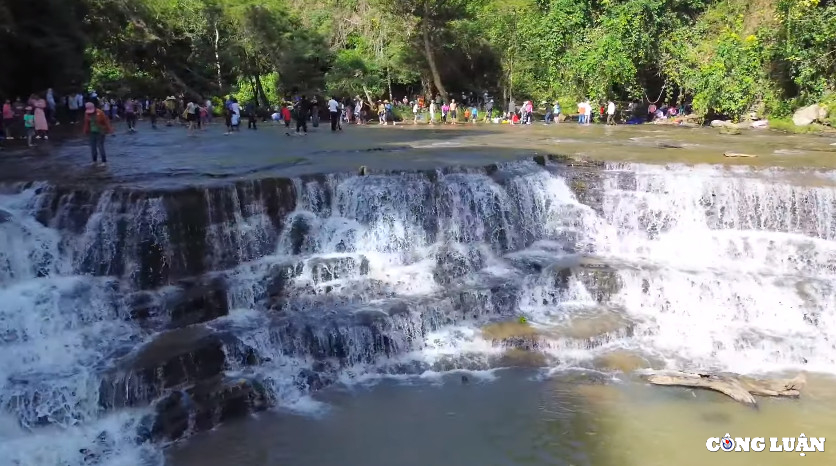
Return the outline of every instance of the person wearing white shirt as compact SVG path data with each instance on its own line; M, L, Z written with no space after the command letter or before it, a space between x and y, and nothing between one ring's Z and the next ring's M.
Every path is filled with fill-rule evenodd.
M588 99L583 103L584 109L584 124L587 125L591 124L591 118L592 108L590 103Z
M615 125L614 117L616 110L616 106L614 102L613 101L609 101L607 105L607 124L610 125Z
M327 103L330 115L331 127L332 132L336 132L338 127L340 112L340 106L338 102L332 97Z

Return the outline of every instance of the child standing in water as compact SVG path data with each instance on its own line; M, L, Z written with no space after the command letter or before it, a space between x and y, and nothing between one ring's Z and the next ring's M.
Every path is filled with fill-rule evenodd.
M25 108L26 112L23 117L25 132L27 140L28 146L31 147L34 145L32 141L35 134L35 117L33 109L30 105Z
M287 104L283 106L281 110L282 118L285 124L285 128L289 128L291 124L292 115L291 113L290 104Z

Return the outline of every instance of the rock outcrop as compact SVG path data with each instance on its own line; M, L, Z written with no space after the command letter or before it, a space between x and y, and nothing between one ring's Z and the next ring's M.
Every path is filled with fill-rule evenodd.
M817 121L822 122L828 117L828 109L818 104L814 104L809 106L798 109L793 115L792 119L794 124L797 126L807 126Z

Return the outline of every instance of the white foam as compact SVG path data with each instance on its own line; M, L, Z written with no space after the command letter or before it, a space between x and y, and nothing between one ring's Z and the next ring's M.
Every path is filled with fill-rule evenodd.
M666 362L670 368L711 368L747 373L793 368L836 373L836 240L836 191L830 187L796 185L780 170L618 164L602 172L602 206L597 210L579 203L566 181L530 163L502 166L503 181L478 173L437 174L437 182L420 175L348 177L331 175L323 183L296 181L299 203L274 245L265 246L272 223L262 205L251 206L235 196L230 219L216 219L210 232L212 264L245 261L228 272L230 314L207 325L233 334L262 359L252 368L230 358L229 375L256 376L285 409L315 415L328 409L311 397L300 375L326 371L346 385L375 383L384 378L440 381L449 371L461 371L483 381L495 376L494 363L506 350L485 339L480 329L491 318L514 319L521 314L543 333L601 305L584 280L572 275L557 284L554 272L593 253L601 264L613 266L621 284L607 303L636 322L632 332L613 331L592 345L585 339L554 336L544 351L560 363L551 370L586 368L597 355L617 349L634 350ZM158 451L134 441L142 411L124 410L101 417L96 374L119 342L142 342L142 335L113 304L122 286L112 279L75 276L72 271L80 262L114 260L115 246L101 239L116 234L115 215L143 215L160 244L167 245L165 209L160 199L148 199L122 214L117 193L105 193L83 234L75 238L45 227L31 217L35 189L0 197L0 207L12 215L0 227L0 244L14 246L0 253L0 343L0 400L14 415L0 420L0 456L28 465L81 464L77 454L104 431L110 442L105 464L144 465L159 459ZM294 266L285 294L299 300L289 312L311 319L370 317L390 311L387 299L399 299L412 305L383 330L393 354L370 356L359 348L348 348L350 364L304 353L303 342L279 342L269 327L279 313L265 311L266 275L277 265ZM443 287L434 276L442 252L457 255L455 267L467 269ZM372 331L360 327L333 335L354 346L371 340ZM490 300L504 286L519 290L510 309ZM27 432L17 427L48 415L58 425ZM329 278L313 275L316 264L342 262L350 265L328 265ZM439 317L439 322L422 322L421 310ZM289 227L298 221L308 230L300 236ZM809 176L836 180L832 172L816 172ZM281 345L299 352L286 355ZM36 404L32 384L40 390ZM257 259L262 250L274 253Z

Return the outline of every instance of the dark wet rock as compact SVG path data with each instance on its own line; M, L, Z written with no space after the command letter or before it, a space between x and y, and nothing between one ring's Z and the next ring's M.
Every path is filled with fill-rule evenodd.
M224 269L264 255L271 250L288 214L295 208L295 191L291 180L283 178L267 178L202 189L191 188L169 191L137 191L119 188L115 189L64 187L47 187L38 197L35 208L37 219L46 226L83 236L74 252L81 273L127 277L140 289L151 289L173 283L185 277L198 276L208 271Z
M265 275L263 282L264 298L273 303L278 302L285 294L285 292L290 285L290 280L299 276L304 272L304 262L297 262L295 263L272 264Z
M0 210L0 224L10 221L12 218L12 214L5 210L1 209Z
M368 304L346 302L342 297L325 294L286 299L281 309L271 315L271 320L267 326L255 329L262 344L285 355L305 358L335 367L343 367L361 363L371 363L416 349L423 344L423 338L430 327L436 324L429 315L425 315L410 307L416 305L397 301L391 303L379 302ZM236 351L234 358L240 362L246 353L245 349ZM437 308L439 313L452 307L448 304L444 310Z
M311 392L320 390L334 383L336 379L332 376L329 375L333 373L328 367L321 366L315 369L303 369L296 377L296 385L300 390L309 391Z
M79 234L83 233L88 221L98 204L101 192L94 190L50 186L39 193L36 215L36 219L45 226L66 230Z
M170 246L177 254L170 263L170 273L172 277L198 276L206 270L206 257L207 253L206 236L208 219L204 191L194 188L178 191L177 196L171 195L164 197L169 226L168 231Z
M609 301L612 296L619 292L623 285L622 281L616 269L606 264L596 262L592 260L583 260L576 264L569 266L554 266L550 271L554 280L554 287L561 290L569 289L571 279L579 281L598 303Z
M203 277L184 279L179 281L176 286L169 286L153 291L139 291L128 296L125 301L131 319L146 323L153 320L154 326L163 325L169 328L176 328L209 321L226 315L229 313L226 281L222 275L208 275Z
M165 308L163 300L160 297L159 293L148 291L141 291L132 294L126 297L126 305L129 311L129 315L131 320L143 321L157 317L163 314Z
M352 256L329 258L318 258L310 261L306 264L310 267L312 281L317 284L348 277L352 275L367 275L369 272L369 262L367 258L361 255L356 257Z
M242 417L250 413L266 409L272 402L264 386L256 380L240 378L229 380L211 380L202 382L187 390L190 399L193 404L194 420L194 430L198 432L208 430L220 424L229 420Z
M117 369L105 375L100 386L100 405L106 408L141 405L150 401L163 394L165 390L189 385L215 376L223 370L226 357L220 337L203 328L193 327L164 333L123 360Z
M297 255L301 253L306 241L306 237L311 233L311 227L307 218L302 216L295 216L290 227L290 231L289 235L291 244L291 253Z
M225 379L217 377L199 383L188 389L174 391L158 401L155 407L156 416L151 431L151 438L156 441L176 441L190 434L208 430L228 420L242 417L250 413L266 409L272 402L265 388L257 380L243 379Z
M559 169L557 173L564 178L567 184L574 194L579 202L593 208L597 213L602 213L602 207L604 195L603 182L604 177L601 167L593 165L589 166L579 163L572 163Z
M226 287L226 283L223 277L205 277L198 279L184 280L179 283L179 292L171 293L165 306L170 310L170 327L180 327L208 321L227 315L229 311Z
M433 272L433 275L436 282L442 285L448 285L455 280L464 276L474 271L480 270L484 264L484 259L478 249L460 244L449 244L440 248L436 255L436 266Z
M181 391L175 391L158 402L155 407L156 416L151 433L152 439L158 441L174 441L184 436L188 430L190 425L190 413L188 399L185 393Z

